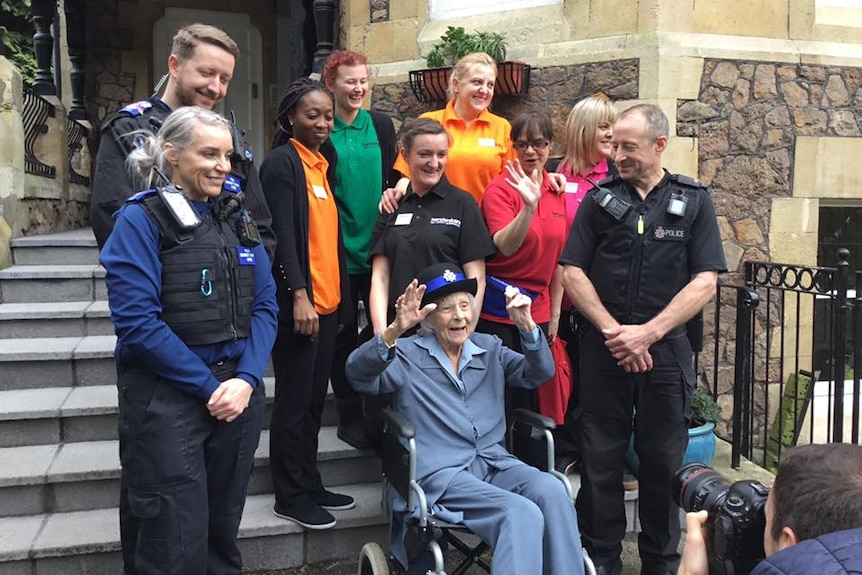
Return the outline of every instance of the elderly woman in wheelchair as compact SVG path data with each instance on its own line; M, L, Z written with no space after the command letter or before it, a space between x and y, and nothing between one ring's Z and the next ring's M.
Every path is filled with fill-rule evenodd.
M396 318L385 330L353 352L347 363L348 376L356 391L367 394L394 393L393 408L406 420L418 454L413 475L425 498L416 508L428 508L434 519L464 526L493 548L492 572L496 575L583 574L584 561L574 506L565 485L553 475L527 465L505 450L506 420L504 387L534 388L553 376L554 364L546 339L530 315L530 298L514 290L506 294L508 315L520 331L524 356L503 346L498 337L474 332L476 279L467 279L455 264L438 264L423 270L396 301ZM404 519L418 512L412 503L405 503L390 490L390 505L395 514L392 526L392 555L407 568ZM400 336L417 325L422 325L418 334L399 340Z

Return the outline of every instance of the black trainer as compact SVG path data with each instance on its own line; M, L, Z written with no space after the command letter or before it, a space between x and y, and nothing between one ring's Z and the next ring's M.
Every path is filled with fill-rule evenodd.
M302 497L287 508L282 509L276 504L273 508L274 515L280 518L292 521L307 529L314 530L322 530L329 529L335 526L336 520L330 513L314 502L310 498Z
M311 498L314 503L327 510L348 510L355 507L355 502L354 498L348 495L335 493L324 489L312 494Z

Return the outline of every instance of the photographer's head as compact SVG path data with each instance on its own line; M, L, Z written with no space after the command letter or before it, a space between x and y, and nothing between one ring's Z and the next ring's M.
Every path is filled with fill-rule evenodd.
M855 528L862 526L862 447L849 444L834 443L806 445L790 449L782 455L766 507L766 529L764 535L764 545L767 556L807 539L812 539L825 534Z

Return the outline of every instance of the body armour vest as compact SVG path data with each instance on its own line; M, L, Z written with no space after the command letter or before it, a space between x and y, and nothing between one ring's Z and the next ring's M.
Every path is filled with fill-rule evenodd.
M242 246L235 230L239 212L223 220L212 214L202 215L202 224L188 231L181 230L159 195L154 192L138 200L161 233L160 258L162 266L161 312L160 317L187 345L206 345L248 337L250 333L254 288L254 261L250 249Z
M590 278L608 311L620 322L642 324L660 312L689 281L692 275L689 254L695 247L690 244L692 228L697 225L703 199L708 192L697 182L689 178L670 174L641 202L633 188L618 177L608 178L599 183L630 207L618 219L597 205L590 205L590 214L594 218L593 227L599 238L590 272Z

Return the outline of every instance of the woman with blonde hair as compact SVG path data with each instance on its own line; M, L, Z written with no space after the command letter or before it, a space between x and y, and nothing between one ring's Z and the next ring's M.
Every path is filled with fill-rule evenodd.
M507 160L515 160L510 137L511 127L509 121L492 113L488 109L494 94L497 70L496 63L491 56L483 52L476 52L464 56L456 63L450 76L448 92L450 99L445 108L425 113L419 117L434 119L442 124L450 138L446 176L451 184L468 192L479 202L488 184L502 172ZM404 175L396 187L401 193L405 190L411 174L406 162L400 155L394 167Z
M563 138L564 154L555 170L566 178L565 198L567 230L571 229L577 210L588 192L593 186L590 181L597 183L608 176L616 174L616 169L610 159L613 153L611 143L617 112L613 104L602 94L585 98L574 105L568 116ZM557 466L560 471L572 471L577 468L579 446L576 431L577 406L579 405L577 380L578 376L577 330L580 317L568 296L564 293L560 315L558 333L566 342L573 375L573 384L564 424L556 429Z

